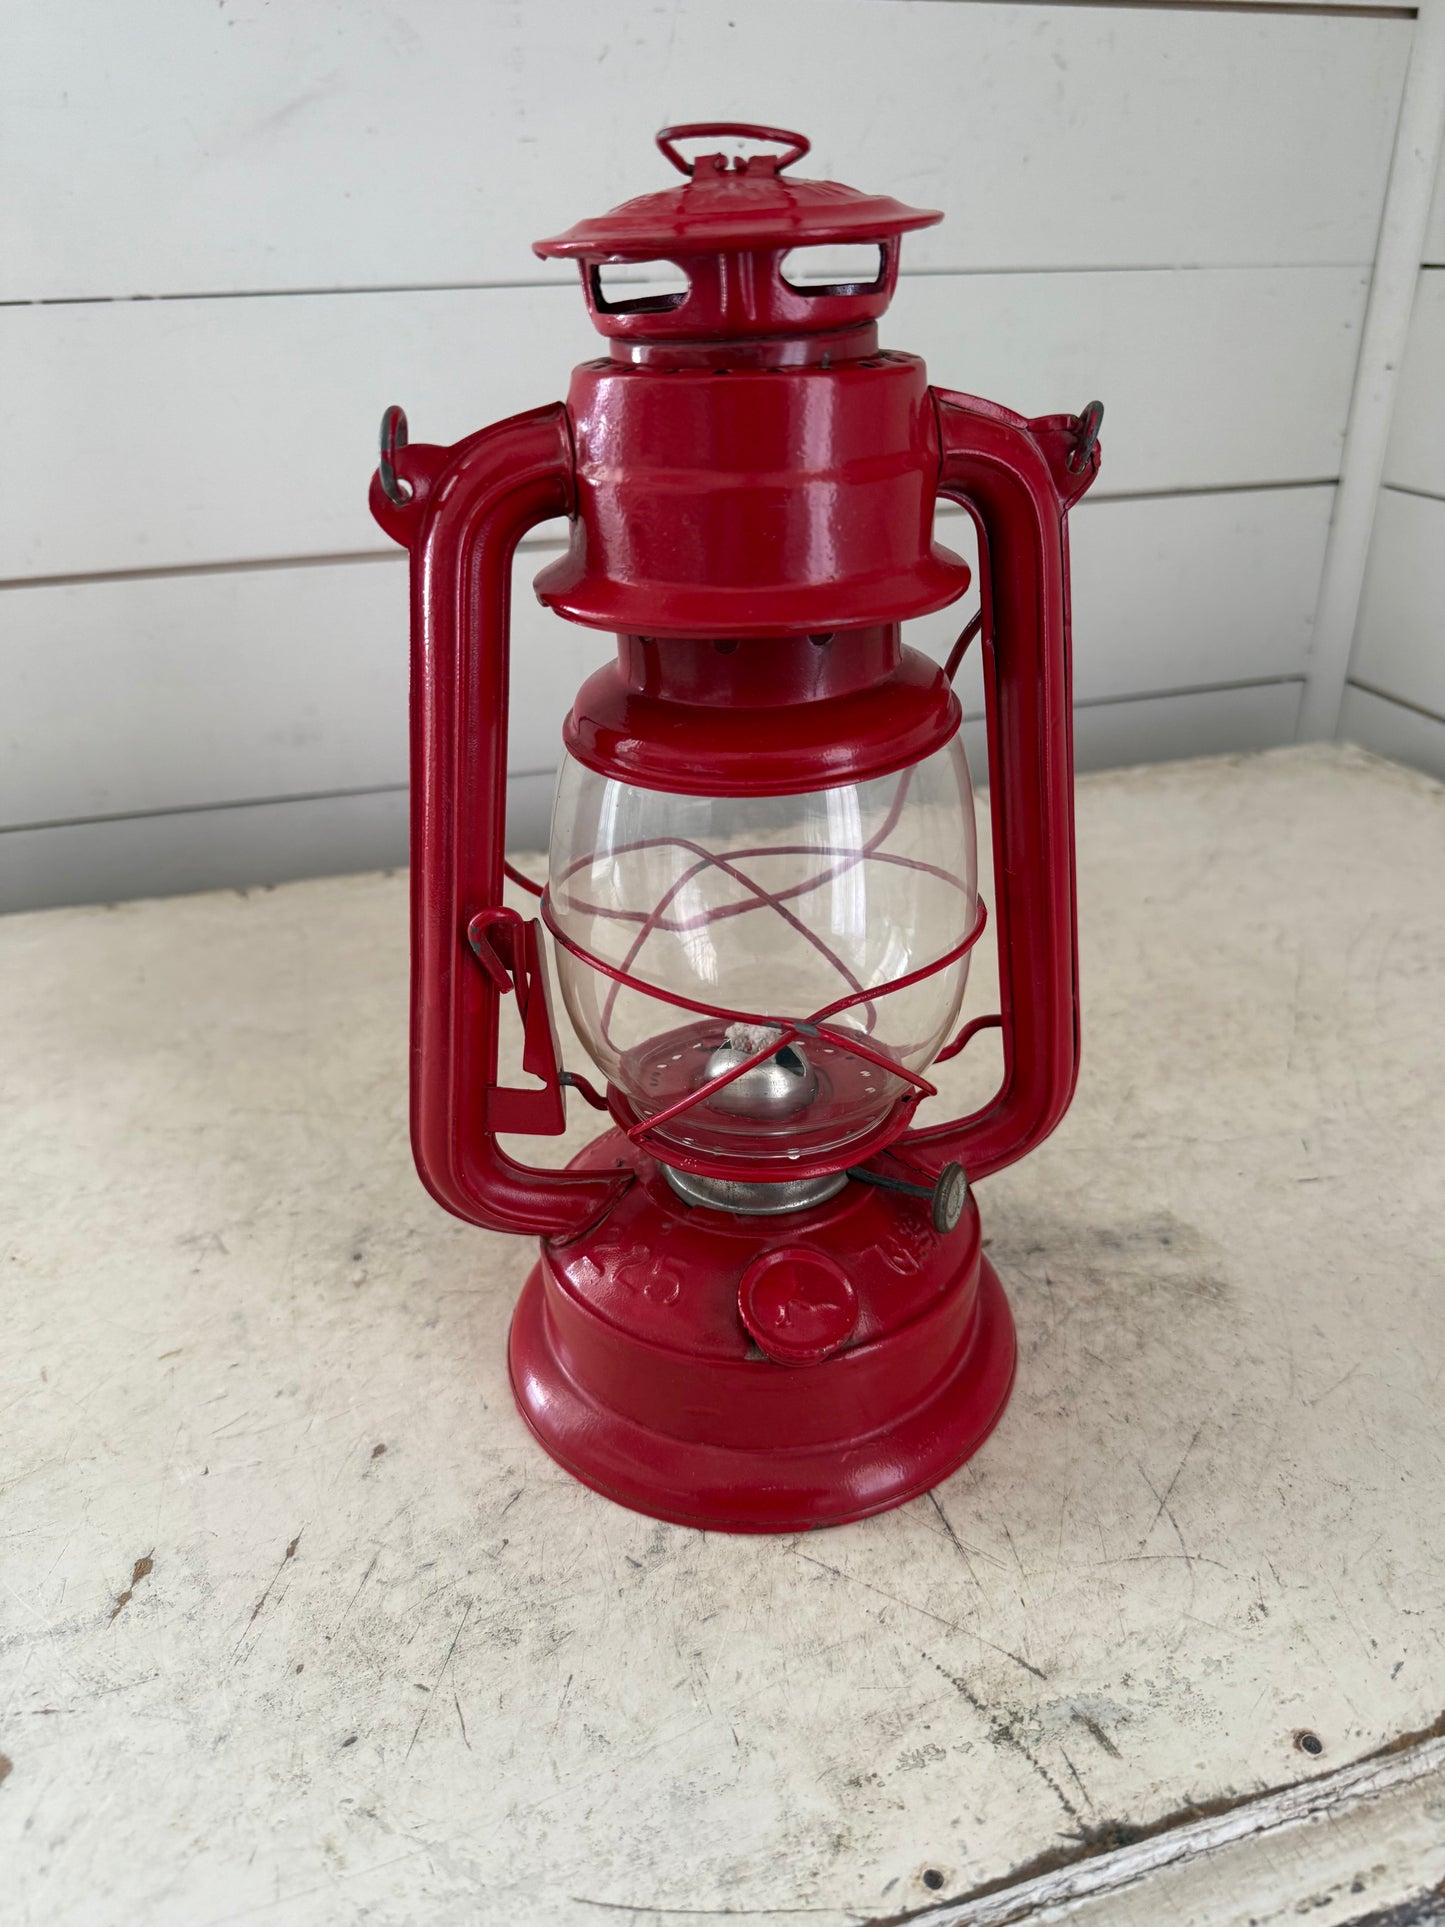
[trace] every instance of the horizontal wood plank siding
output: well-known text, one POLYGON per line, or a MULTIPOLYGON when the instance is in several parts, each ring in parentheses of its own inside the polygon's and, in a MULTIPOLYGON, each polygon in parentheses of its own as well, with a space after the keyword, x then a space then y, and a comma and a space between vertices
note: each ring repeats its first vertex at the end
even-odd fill
MULTIPOLYGON (((406 780, 407 646, 406 562, 379 560, 11 589, 0 597, 0 674, 8 699, 0 719, 0 827, 400 784, 406 780)), ((1085 502, 1072 517, 1076 621, 1076 694, 1081 701, 1302 675, 1332 490, 1312 488, 1085 502)), ((562 718, 578 685, 613 649, 612 638, 563 622, 538 606, 528 585, 545 554, 522 551, 516 569, 509 767, 515 772, 555 768, 562 718)), ((909 638, 942 661, 974 598, 911 627, 909 638)), ((982 713, 979 655, 972 651, 962 684, 966 713, 982 713)), ((966 520, 948 517, 943 536, 971 554, 966 520)))
POLYGON ((1385 484, 1445 498, 1445 268, 1423 268, 1416 287, 1406 352, 1401 373, 1384 474, 1385 484))
MULTIPOLYGON (((365 509, 381 408, 401 402, 414 440, 444 443, 565 394, 569 368, 599 352, 571 269, 533 257, 533 238, 673 179, 649 141, 661 123, 739 114, 803 127, 815 144, 805 169, 943 209, 943 224, 910 237, 885 343, 922 354, 934 382, 1042 415, 1105 400, 1103 479, 1072 519, 1078 751, 1083 767, 1287 741, 1298 708, 1414 23, 1388 7, 1028 4, 994 0, 652 0, 525 8, 500 0, 282 9, 257 0, 155 0, 144 14, 22 4, 0 71, 0 424, 11 478, 0 542, 0 906, 251 883, 401 861, 405 852, 407 571, 365 509)), ((544 835, 563 711, 611 643, 540 612, 525 585, 562 532, 536 529, 518 559, 509 755, 512 832, 530 843, 544 835)), ((1445 271, 1424 277, 1388 478, 1400 489, 1445 493, 1445 271)), ((1356 674, 1395 689, 1432 647, 1416 612, 1398 623, 1384 573, 1366 603, 1356 674)), ((983 755, 978 651, 959 677, 971 750, 983 755)), ((973 598, 911 634, 941 659, 973 598)), ((943 510, 941 537, 972 553, 968 518, 943 510)))
MULTIPOLYGON (((576 289, 560 287, 477 292, 0 309, 0 363, 27 372, 0 395, 10 471, 25 478, 0 526, 0 580, 379 551, 388 546, 365 508, 381 408, 401 401, 416 441, 451 442, 489 422, 563 396, 571 366, 597 350, 576 289)), ((886 341, 922 354, 937 385, 988 395, 1031 415, 1080 407, 1095 393, 1106 399, 1104 490, 1113 493, 1322 480, 1336 473, 1368 276, 1356 268, 1329 268, 917 278, 905 285, 886 324, 886 341)))
POLYGON ((1410 322, 1356 624, 1338 730, 1340 738, 1439 777, 1445 777, 1445 154, 1442 150, 1410 322))
POLYGON ((1408 20, 1340 14, 931 4, 924 0, 729 0, 729 4, 513 6, 501 0, 412 0, 402 14, 379 0, 350 0, 344 9, 151 0, 141 17, 125 7, 32 8, 7 41, 0 133, 7 191, 0 235, 0 294, 11 300, 505 282, 563 275, 532 258, 532 240, 671 178, 649 141, 663 123, 738 116, 804 128, 815 143, 808 171, 899 193, 950 217, 908 247, 913 266, 1015 268, 1371 261, 1411 26, 1408 20))
POLYGON ((1445 501, 1387 490, 1381 492, 1350 672, 1351 680, 1445 718, 1445 501))
MULTIPOLYGON (((405 862, 407 792, 402 786, 377 793, 301 798, 0 831, 0 912, 225 887, 257 887, 302 877, 390 867, 405 862)), ((1300 683, 1283 683, 1108 703, 1078 709, 1075 721, 1078 766, 1084 769, 1276 746, 1292 740, 1300 683)), ((545 847, 553 778, 543 773, 511 778, 508 793, 508 839, 514 849, 545 847)), ((987 765, 983 722, 966 722, 963 735, 973 769, 982 781, 987 765)))
POLYGON ((1338 738, 1445 781, 1445 719, 1351 683, 1346 687, 1338 738))
POLYGON ((1431 208, 1424 255, 1424 261, 1431 265, 1445 267, 1445 157, 1442 157, 1431 208))

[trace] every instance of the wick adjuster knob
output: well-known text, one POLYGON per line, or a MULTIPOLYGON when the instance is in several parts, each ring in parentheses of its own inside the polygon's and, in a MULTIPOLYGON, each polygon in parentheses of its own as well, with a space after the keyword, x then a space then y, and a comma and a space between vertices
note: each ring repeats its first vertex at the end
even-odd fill
POLYGON ((961 1165, 953 1161, 942 1168, 934 1187, 931 1200, 931 1218, 934 1228, 943 1235, 957 1228, 968 1199, 969 1189, 967 1178, 961 1165))
POLYGON ((863 1184, 928 1201, 930 1208, 930 1216, 934 1229, 943 1236, 951 1233, 959 1224, 969 1196, 969 1186, 965 1172, 958 1163, 945 1164, 932 1186, 916 1183, 871 1170, 863 1166, 849 1167, 847 1175, 863 1184))

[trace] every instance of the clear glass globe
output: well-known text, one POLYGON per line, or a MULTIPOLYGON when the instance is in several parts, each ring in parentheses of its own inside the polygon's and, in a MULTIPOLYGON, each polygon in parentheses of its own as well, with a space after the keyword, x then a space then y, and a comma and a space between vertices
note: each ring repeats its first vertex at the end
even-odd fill
POLYGON ((969 934, 977 914, 975 820, 966 758, 957 736, 949 745, 901 772, 866 782, 782 796, 730 798, 660 792, 601 776, 564 755, 553 812, 549 884, 558 974, 569 1017, 601 1071, 646 1119, 777 1041, 781 1047, 723 1088, 656 1127, 658 1136, 695 1156, 779 1160, 829 1153, 875 1130, 909 1086, 884 1064, 923 1072, 955 1027, 966 983, 967 954, 896 992, 891 983, 946 956, 969 934), (843 999, 846 1007, 820 1020, 822 1030, 785 1044, 779 1025, 815 1017, 843 999), (621 985, 566 945, 570 943, 646 988, 621 985), (881 1066, 836 1041, 839 1034, 862 1039, 881 1066))

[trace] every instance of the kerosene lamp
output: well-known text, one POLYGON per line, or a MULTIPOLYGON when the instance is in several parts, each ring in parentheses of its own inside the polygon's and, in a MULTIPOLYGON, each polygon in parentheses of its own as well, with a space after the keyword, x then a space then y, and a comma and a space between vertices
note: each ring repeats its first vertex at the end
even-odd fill
POLYGON ((941 215, 788 172, 809 144, 785 130, 721 123, 664 129, 657 144, 686 179, 536 245, 544 259, 573 259, 606 355, 574 370, 568 399, 486 428, 451 447, 408 445, 401 410, 388 409, 370 503, 379 523, 412 554, 412 1138, 419 1174, 439 1204, 471 1222, 542 1239, 512 1323, 509 1358, 518 1408, 548 1453, 593 1489, 662 1519, 740 1531, 790 1530, 859 1518, 923 1493, 977 1449, 1006 1404, 1016 1360, 1011 1313, 982 1245, 971 1185, 1038 1145, 1068 1107, 1078 1062, 1066 512, 1097 473, 1100 407, 1028 421, 992 403, 930 387, 919 358, 877 344, 905 235, 941 215), (532 919, 503 904, 504 859, 510 567, 518 539, 541 520, 566 515, 571 541, 535 581, 540 600, 564 618, 617 635, 617 658, 586 681, 563 724, 548 881, 532 919), (983 931, 970 786, 951 679, 975 631, 984 652, 1002 1009, 957 1029, 971 949, 983 931), (940 496, 967 509, 979 533, 980 609, 943 668, 902 642, 899 626, 962 597, 971 571, 932 535, 940 496), (968 1118, 918 1128, 929 1071, 989 1025, 1001 1030, 1004 1078, 992 1100, 968 1118), (568 1090, 612 1120, 564 1172, 520 1163, 500 1138, 562 1131, 568 1090), (561 1068, 549 1000, 545 926, 567 1011, 607 1087, 561 1068), (864 277, 820 282, 796 272, 795 249, 871 248, 864 277), (520 1021, 526 1087, 499 1084, 499 1022, 509 999, 520 1021), (685 285, 664 295, 601 273, 651 263, 685 285), (764 149, 737 159, 705 145, 724 136, 764 149))

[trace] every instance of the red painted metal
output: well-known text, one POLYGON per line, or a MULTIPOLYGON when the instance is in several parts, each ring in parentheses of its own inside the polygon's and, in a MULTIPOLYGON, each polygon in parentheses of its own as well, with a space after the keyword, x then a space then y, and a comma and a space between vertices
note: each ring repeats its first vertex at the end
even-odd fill
POLYGON ((780 1364, 799 1366, 815 1364, 837 1352, 855 1334, 860 1314, 858 1297, 847 1269, 836 1259, 806 1244, 781 1245, 753 1259, 743 1272, 738 1291, 738 1311, 744 1327, 767 1357, 780 1364))
POLYGON ((929 1490, 979 1447, 1004 1409, 1015 1369, 1015 1338, 1006 1300, 982 1251, 977 1211, 970 1202, 956 1231, 943 1238, 933 1228, 927 1201, 856 1184, 826 1204, 768 1221, 679 1205, 650 1159, 611 1133, 587 1147, 577 1166, 609 1170, 622 1158, 638 1178, 602 1226, 585 1240, 545 1246, 518 1305, 509 1342, 512 1383, 523 1416, 546 1449, 584 1483, 637 1510, 677 1522, 740 1532, 796 1531, 868 1516, 929 1490), (856 1322, 841 1347, 812 1365, 765 1356, 738 1310, 742 1282, 769 1253, 802 1249, 846 1278, 857 1307, 856 1322))
POLYGON ((790 144, 784 156, 757 154, 731 164, 722 152, 697 157, 685 186, 644 196, 534 246, 539 257, 578 260, 585 295, 595 325, 618 344, 649 344, 730 339, 735 342, 794 336, 787 348, 776 342, 768 352, 797 355, 797 338, 826 336, 854 329, 881 316, 895 290, 901 234, 940 221, 940 212, 907 206, 887 196, 865 195, 838 183, 782 178, 782 170, 809 150, 804 137, 745 123, 702 123, 662 130, 658 145, 675 165, 683 166, 672 143, 719 133, 790 144), (874 281, 797 289, 780 272, 784 256, 797 247, 878 241, 880 264, 874 281), (609 301, 603 293, 598 269, 606 263, 670 262, 687 274, 686 295, 642 296, 609 301))
MULTIPOLYGON (((927 1489, 978 1446, 1006 1402, 1015 1356, 1008 1307, 981 1250, 973 1201, 953 1232, 935 1229, 926 1197, 851 1181, 833 1199, 768 1219, 683 1202, 653 1158, 694 1176, 799 1181, 856 1165, 924 1186, 950 1161, 975 1180, 1027 1153, 1067 1108, 1078 1064, 1066 512, 1098 471, 1097 413, 1028 421, 992 404, 929 388, 921 361, 877 348, 876 326, 897 278, 900 235, 940 217, 830 183, 782 177, 808 144, 781 130, 715 124, 664 130, 662 148, 689 179, 537 245, 540 254, 575 259, 608 356, 574 371, 568 406, 534 410, 447 448, 405 444, 405 420, 390 410, 372 511, 412 556, 412 1132, 418 1171, 438 1202, 469 1221, 544 1238, 513 1325, 510 1363, 520 1410, 551 1453, 594 1488, 659 1517, 743 1531, 792 1529, 864 1516, 927 1489), (835 1051, 834 1066, 870 1065, 891 1094, 879 1121, 842 1151, 810 1154, 807 1113, 778 1146, 687 1147, 672 1133, 781 1043, 658 1098, 646 1119, 612 1086, 605 1099, 618 1123, 562 1171, 531 1168, 500 1148, 497 1134, 559 1131, 566 1087, 603 1100, 559 1065, 538 922, 503 908, 509 572, 518 539, 541 519, 570 516, 569 552, 538 577, 538 595, 564 617, 618 632, 618 661, 585 684, 565 729, 569 752, 605 777, 679 796, 783 796, 898 774, 901 809, 911 766, 949 741, 959 722, 949 680, 975 625, 964 632, 945 673, 901 645, 898 624, 961 596, 969 570, 931 535, 940 493, 967 508, 979 531, 1002 1011, 964 1026, 945 1058, 990 1022, 1001 1028, 1006 1073, 998 1094, 976 1115, 919 1131, 908 1128, 928 1081, 867 1040, 875 1001, 948 965, 978 934, 898 980, 862 985, 805 1018, 787 1008, 786 987, 760 982, 754 1013, 647 990, 705 1026, 741 1016, 835 1051), (791 248, 861 240, 880 246, 876 279, 808 290, 783 277, 791 248), (608 298, 601 266, 673 261, 688 277, 683 296, 608 298), (516 999, 530 1089, 499 1085, 498 1027, 507 998, 516 999), (790 153, 684 159, 676 143, 725 133, 783 145, 790 153)), ((717 913, 719 943, 734 912, 784 895, 754 893, 717 913)), ((617 988, 638 983, 627 969, 588 958, 617 988)), ((543 895, 540 919, 575 953, 543 895)))
MULTIPOLYGON (((638 989, 654 1000, 713 1020, 705 1026, 688 1026, 650 1039, 643 1056, 663 1059, 665 1068, 648 1081, 655 1089, 661 1107, 642 1118, 623 1093, 612 1087, 609 1108, 628 1136, 678 1168, 745 1181, 766 1181, 779 1177, 779 1157, 786 1155, 789 1178, 820 1176, 857 1164, 903 1135, 915 1104, 936 1094, 936 1086, 866 1042, 863 1037, 828 1020, 934 975, 964 957, 980 939, 988 919, 980 898, 973 925, 960 942, 930 962, 883 985, 858 989, 803 1018, 740 1011, 692 999, 637 977, 580 948, 557 923, 544 894, 544 920, 554 939, 613 982, 638 989), (716 1118, 707 1117, 708 1100, 755 1066, 804 1036, 840 1059, 828 1075, 833 1090, 865 1069, 905 1089, 867 1137, 827 1150, 831 1113, 826 1099, 810 1106, 806 1123, 792 1125, 787 1134, 788 1150, 748 1156, 727 1145, 725 1162, 720 1162, 716 1118), (692 1082, 686 1061, 677 1073, 670 1070, 698 1034, 715 1037, 725 1025, 739 1022, 775 1030, 775 1037, 730 1068, 701 1083, 692 1082), (698 1138, 669 1134, 666 1128, 677 1116, 687 1117, 698 1138), (696 1141, 710 1147, 700 1153, 691 1148, 696 1141)), ((747 1143, 746 1132, 735 1119, 727 1118, 722 1138, 747 1143)), ((956 1048, 961 1050, 969 1039, 965 1032, 956 1048)), ((957 1054, 952 1045, 941 1056, 957 1054)))
POLYGON ((957 730, 962 712, 943 672, 929 658, 901 645, 896 623, 855 630, 668 646, 651 637, 622 635, 617 660, 596 671, 581 688, 562 732, 567 751, 592 770, 645 788, 693 794, 705 768, 711 795, 721 796, 785 795, 808 789, 862 782, 905 769, 946 744, 957 730))
POLYGON ((875 353, 808 367, 778 366, 769 342, 756 343, 757 366, 740 365, 731 343, 722 341, 705 367, 668 369, 609 361, 586 363, 572 374, 568 405, 575 439, 577 508, 569 551, 537 577, 537 594, 561 615, 602 629, 657 637, 740 638, 828 632, 921 617, 957 599, 969 585, 969 569, 931 536, 939 472, 938 424, 923 363, 915 355, 875 353))
POLYGON ((1077 446, 1077 418, 1060 415, 1030 422, 991 402, 937 390, 942 454, 940 492, 969 510, 980 532, 990 770, 995 773, 992 808, 1005 1074, 1000 1090, 979 1113, 910 1135, 909 1144, 934 1170, 957 1161, 973 1182, 1023 1157, 1056 1127, 1071 1100, 1080 1063, 1074 859, 1071 682, 1066 511, 1094 480, 1100 458, 1096 440, 1077 473, 1069 464, 1077 446))
POLYGON ((416 444, 396 451, 396 474, 411 496, 397 506, 374 476, 370 505, 382 528, 410 549, 412 558, 411 835, 412 908, 411 1133, 417 1170, 436 1201, 465 1220, 503 1230, 573 1236, 604 1215, 630 1180, 611 1173, 570 1174, 526 1166, 503 1151, 488 1125, 507 1100, 497 1083, 500 982, 473 954, 467 933, 475 918, 502 903, 510 571, 515 545, 528 528, 573 506, 566 412, 555 404, 482 431, 451 449, 416 444))

